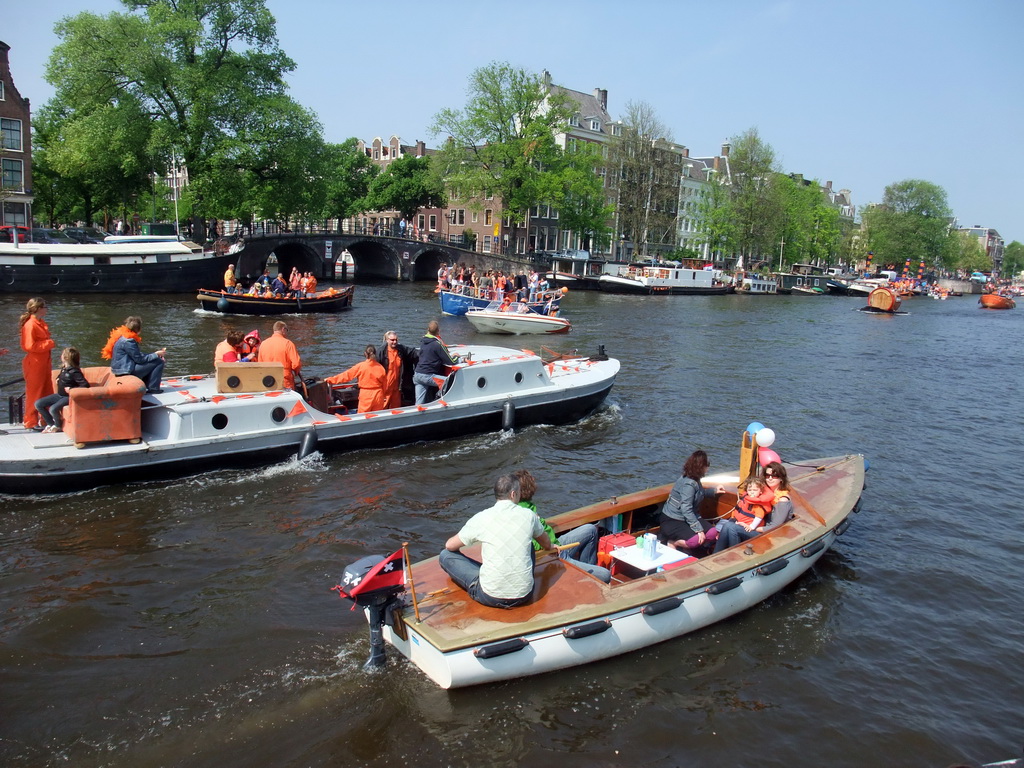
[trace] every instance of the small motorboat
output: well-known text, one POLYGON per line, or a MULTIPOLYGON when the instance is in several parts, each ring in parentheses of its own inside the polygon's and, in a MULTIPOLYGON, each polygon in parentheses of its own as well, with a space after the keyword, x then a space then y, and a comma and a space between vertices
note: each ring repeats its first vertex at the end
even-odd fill
MULTIPOLYGON (((463 316, 471 309, 487 309, 493 300, 491 292, 481 290, 470 285, 465 285, 452 290, 436 289, 439 297, 442 314, 452 316, 463 316)), ((545 314, 558 310, 562 297, 569 289, 561 288, 538 293, 535 301, 525 302, 531 310, 541 314, 545 314)))
POLYGON ((503 303, 495 301, 490 303, 485 309, 469 309, 465 316, 478 332, 510 334, 518 335, 540 333, 566 333, 572 328, 568 319, 554 315, 546 315, 538 313, 522 302, 503 303))
MULTIPOLYGON (((847 529, 864 485, 865 459, 857 454, 788 463, 795 516, 781 526, 731 548, 699 559, 661 544, 647 551, 634 538, 655 531, 660 509, 672 488, 671 484, 616 497, 548 518, 557 535, 589 522, 606 531, 600 547, 613 562, 611 583, 606 583, 552 552, 538 555, 532 603, 509 610, 486 607, 473 601, 440 567, 436 557, 411 565, 405 546, 388 557, 372 555, 349 566, 338 592, 366 609, 371 635, 370 668, 386 664, 384 642, 389 643, 442 688, 454 688, 541 674, 615 656, 689 633, 745 610, 775 594, 809 570, 847 529)), ((738 476, 708 476, 702 481, 709 486, 724 485, 729 492, 707 502, 700 512, 709 519, 727 512, 735 504, 738 479, 751 473, 759 450, 745 432, 738 476)))
POLYGON ((343 385, 334 390, 323 381, 301 386, 306 396, 282 387, 283 371, 280 363, 219 363, 216 374, 164 378, 159 394, 139 394, 122 385, 131 380, 146 389, 136 377, 110 377, 108 368, 95 370, 108 384, 73 390, 63 433, 45 434, 13 424, 0 433, 0 493, 54 493, 142 479, 179 476, 226 466, 264 464, 312 453, 382 447, 540 424, 564 424, 579 420, 596 409, 611 391, 620 363, 606 356, 600 347, 597 355, 559 355, 545 360, 533 352, 486 345, 451 345, 460 361, 443 377, 436 377, 438 397, 425 404, 361 413, 343 404, 355 400, 356 388, 343 385), (126 430, 113 434, 111 424, 123 422, 126 430))
POLYGON ((340 312, 352 308, 354 293, 354 286, 348 285, 337 289, 333 288, 319 292, 314 296, 304 298, 290 297, 260 296, 241 294, 230 294, 220 290, 199 289, 197 296, 201 309, 228 314, 259 315, 269 315, 340 312))
POLYGON ((982 308, 991 309, 1015 309, 1015 301, 1011 297, 995 293, 984 293, 979 299, 979 303, 982 308))

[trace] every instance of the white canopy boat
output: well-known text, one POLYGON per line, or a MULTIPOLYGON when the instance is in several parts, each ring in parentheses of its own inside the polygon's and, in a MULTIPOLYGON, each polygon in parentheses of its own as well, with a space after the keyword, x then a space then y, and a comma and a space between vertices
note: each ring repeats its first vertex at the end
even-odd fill
MULTIPOLYGON (((70 419, 63 433, 44 434, 11 424, 0 437, 0 493, 56 493, 122 481, 181 475, 230 465, 267 463, 318 450, 345 450, 392 445, 498 430, 531 424, 565 424, 579 419, 596 409, 610 392, 620 365, 600 350, 596 356, 563 355, 546 361, 530 351, 480 345, 455 345, 450 349, 463 360, 444 378, 438 376, 439 398, 426 404, 365 413, 345 412, 329 403, 327 384, 318 383, 322 396, 305 399, 295 391, 281 389, 281 364, 220 363, 217 375, 165 378, 160 394, 143 394, 125 385, 125 379, 146 387, 134 377, 108 377, 106 386, 71 391, 70 419), (133 421, 138 431, 112 435, 109 423, 133 421), (76 412, 79 399, 93 401, 90 414, 76 412)), ((347 401, 354 400, 355 389, 347 386, 347 401)))
MULTIPOLYGON (((406 566, 405 579, 371 582, 374 570, 366 572, 367 589, 351 599, 366 609, 371 631, 371 655, 367 667, 385 664, 384 640, 445 689, 524 677, 576 666, 635 650, 692 632, 740 612, 773 595, 808 571, 847 528, 864 486, 865 460, 860 454, 795 462, 788 469, 795 514, 787 523, 735 547, 698 559, 659 544, 655 559, 646 561, 638 546, 611 547, 611 558, 626 564, 606 583, 552 552, 537 557, 533 602, 510 610, 484 607, 453 583, 433 558, 406 566), (654 566, 663 560, 675 560, 662 569, 654 566)), ((658 514, 672 487, 667 485, 592 504, 547 519, 558 534, 587 523, 622 529, 602 539, 602 547, 656 529, 658 514)), ((738 476, 706 476, 705 486, 724 485, 729 492, 706 504, 700 513, 709 518, 726 513, 735 503, 738 476)), ((359 563, 347 569, 348 586, 337 588, 344 598, 354 587, 350 577, 359 563)), ((400 568, 392 557, 363 558, 400 568)), ((753 465, 748 448, 746 474, 753 465)))
POLYGON ((514 302, 507 304, 495 300, 484 309, 471 309, 466 312, 466 317, 478 332, 512 334, 516 335, 540 333, 566 333, 572 328, 569 320, 555 315, 547 315, 534 311, 524 302, 514 302))

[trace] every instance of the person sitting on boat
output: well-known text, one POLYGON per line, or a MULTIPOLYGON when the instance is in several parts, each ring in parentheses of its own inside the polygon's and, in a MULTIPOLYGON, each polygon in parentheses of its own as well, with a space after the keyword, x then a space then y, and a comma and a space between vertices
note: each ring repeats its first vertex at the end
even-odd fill
POLYGON ((439 323, 435 320, 431 320, 428 324, 425 336, 421 340, 419 350, 419 358, 415 367, 413 377, 415 388, 415 403, 419 405, 428 401, 428 395, 432 390, 437 391, 437 385, 434 376, 447 376, 449 367, 456 365, 459 360, 458 356, 453 356, 439 337, 439 323))
POLYGON ((226 335, 225 339, 218 343, 214 355, 214 363, 223 362, 238 362, 242 359, 242 355, 241 351, 243 339, 243 332, 231 329, 226 335))
POLYGON ((146 382, 147 393, 158 394, 162 392, 160 385, 165 364, 166 347, 145 356, 140 349, 142 320, 137 316, 129 316, 120 327, 113 329, 107 343, 101 352, 102 359, 111 359, 111 371, 115 376, 134 375, 146 382))
POLYGON ((511 293, 505 295, 500 306, 498 311, 503 312, 509 312, 515 296, 511 293))
POLYGON ((254 329, 247 333, 244 337, 240 346, 240 361, 247 362, 255 362, 258 358, 258 353, 261 343, 261 338, 258 330, 254 329))
POLYGON ((719 537, 714 549, 715 553, 737 543, 744 538, 750 538, 761 533, 761 528, 774 503, 775 494, 760 477, 752 476, 743 481, 738 487, 739 495, 736 506, 715 526, 719 531, 719 537))
POLYGON ((383 407, 389 409, 415 404, 415 387, 413 381, 414 368, 419 358, 418 351, 399 343, 396 331, 387 331, 383 337, 384 344, 377 354, 377 359, 386 372, 384 391, 385 403, 383 407))
MULTIPOLYGON (((607 583, 611 582, 611 571, 596 564, 600 537, 599 529, 594 525, 587 523, 564 533, 558 538, 549 524, 541 516, 540 520, 550 540, 553 547, 566 547, 558 550, 559 558, 571 561, 578 567, 607 583)), ((531 510, 540 517, 533 499, 537 487, 535 479, 527 469, 513 471, 512 475, 520 482, 520 498, 519 505, 531 510)), ((534 551, 542 550, 540 544, 534 540, 534 551)))
POLYGON ((326 383, 333 386, 343 384, 356 379, 358 384, 358 413, 363 413, 380 410, 385 407, 384 386, 387 374, 383 367, 377 360, 377 351, 375 346, 369 345, 364 350, 365 360, 334 376, 325 378, 326 383))
POLYGON ((264 269, 262 273, 256 282, 262 292, 270 289, 272 284, 268 269, 264 269))
POLYGON ((456 535, 448 539, 439 557, 439 564, 456 585, 465 590, 474 601, 487 606, 509 609, 525 604, 531 600, 534 583, 534 551, 532 543, 535 539, 544 550, 551 549, 552 544, 537 515, 519 504, 521 496, 518 480, 509 474, 499 477, 494 486, 495 505, 472 516, 456 535), (481 562, 464 555, 460 549, 481 543, 481 562))
POLYGON ((64 407, 70 403, 70 397, 67 391, 73 388, 88 388, 90 385, 80 368, 80 353, 75 347, 68 347, 63 350, 60 358, 62 365, 56 380, 56 392, 40 399, 35 402, 35 409, 47 425, 42 431, 46 433, 54 433, 62 431, 63 424, 61 412, 64 407))
POLYGON ((790 493, 787 472, 780 462, 771 462, 764 467, 762 477, 768 490, 772 495, 768 515, 763 526, 748 531, 732 519, 724 520, 719 523, 720 536, 715 546, 715 552, 735 545, 777 528, 790 520, 793 515, 793 504, 790 493))
POLYGON ((718 530, 698 512, 703 501, 725 491, 723 485, 713 489, 703 487, 701 481, 710 465, 706 452, 698 450, 690 455, 683 466, 681 476, 673 486, 660 514, 660 541, 683 551, 696 550, 717 539, 718 530))
POLYGON ((279 273, 273 280, 271 284, 271 291, 274 297, 284 297, 288 292, 288 287, 279 273))
POLYGON ((287 336, 288 328, 286 323, 282 321, 275 321, 273 328, 274 334, 260 345, 257 358, 258 362, 280 362, 283 366, 283 387, 287 389, 295 387, 296 380, 301 382, 301 360, 295 344, 287 336))
POLYGON ((289 290, 297 296, 301 288, 301 280, 302 276, 300 272, 293 266, 289 279, 289 290))

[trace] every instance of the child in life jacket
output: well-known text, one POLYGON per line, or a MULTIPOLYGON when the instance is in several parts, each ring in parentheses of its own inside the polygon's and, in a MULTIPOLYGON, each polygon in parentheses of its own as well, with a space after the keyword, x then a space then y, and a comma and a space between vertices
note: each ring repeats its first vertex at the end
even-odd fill
POLYGON ((765 518, 770 512, 774 503, 775 495, 760 477, 748 477, 742 485, 743 493, 739 496, 736 506, 728 513, 727 518, 733 521, 747 532, 753 532, 763 525, 765 518))

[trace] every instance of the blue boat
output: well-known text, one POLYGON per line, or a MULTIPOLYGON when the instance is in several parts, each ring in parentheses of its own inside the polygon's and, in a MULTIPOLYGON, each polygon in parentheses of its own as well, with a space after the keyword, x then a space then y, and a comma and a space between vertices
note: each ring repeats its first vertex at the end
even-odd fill
MULTIPOLYGON (((458 291, 439 291, 441 310, 442 314, 452 316, 464 316, 469 309, 486 309, 493 300, 488 293, 480 291, 476 288, 467 286, 458 291)), ((563 293, 560 289, 542 293, 537 297, 543 300, 532 302, 525 302, 532 311, 545 315, 551 314, 551 309, 558 310, 563 293)))

